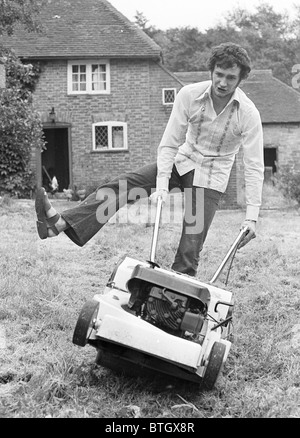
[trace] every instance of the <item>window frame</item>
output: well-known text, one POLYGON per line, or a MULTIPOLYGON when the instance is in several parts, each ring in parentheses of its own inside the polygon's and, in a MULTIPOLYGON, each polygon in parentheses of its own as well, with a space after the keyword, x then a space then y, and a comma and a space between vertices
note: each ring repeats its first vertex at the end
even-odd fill
POLYGON ((90 94, 94 95, 105 94, 110 94, 111 90, 110 89, 110 84, 111 80, 110 73, 110 64, 109 60, 105 59, 90 59, 88 60, 74 60, 68 61, 67 74, 67 79, 68 95, 83 95, 90 94), (106 90, 92 90, 92 65, 106 65, 106 90), (86 74, 87 76, 86 81, 87 89, 83 91, 79 90, 74 91, 72 88, 73 84, 72 77, 73 72, 72 69, 73 66, 79 66, 84 64, 86 67, 86 74))
POLYGON ((174 104, 175 99, 177 94, 177 89, 175 88, 163 88, 162 91, 162 99, 163 105, 169 106, 174 104), (174 93, 174 101, 172 102, 166 102, 165 99, 165 93, 168 91, 173 91, 174 93))
POLYGON ((93 152, 103 152, 128 151, 128 126, 126 122, 114 121, 105 121, 101 122, 97 122, 92 124, 92 142, 93 152), (97 148, 96 145, 96 127, 99 126, 107 126, 108 128, 108 147, 97 148), (122 127, 123 129, 123 145, 125 145, 121 148, 116 148, 112 147, 112 133, 113 127, 122 127))

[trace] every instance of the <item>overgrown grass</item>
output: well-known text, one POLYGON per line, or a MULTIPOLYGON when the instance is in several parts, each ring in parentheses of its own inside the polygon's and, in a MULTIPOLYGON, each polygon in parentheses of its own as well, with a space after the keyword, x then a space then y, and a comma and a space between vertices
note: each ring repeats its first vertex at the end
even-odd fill
MULTIPOLYGON (((103 290, 115 264, 126 254, 140 260, 148 260, 153 227, 140 224, 108 224, 83 248, 76 247, 65 235, 41 242, 36 233, 33 201, 7 201, 0 206, 0 338, 5 333, 5 341, 0 342, 0 417, 107 418, 131 417, 138 414, 143 418, 206 418, 231 417, 235 418, 300 417, 299 326, 300 307, 299 286, 300 240, 300 216, 294 209, 262 210, 258 228, 258 237, 237 253, 230 275, 227 288, 234 292, 235 299, 234 322, 234 342, 223 373, 214 390, 210 392, 200 392, 197 385, 166 377, 136 377, 120 376, 109 370, 95 365, 96 351, 91 347, 81 348, 72 344, 73 331, 80 311, 84 302, 103 290), (135 406, 136 412, 127 406, 135 406)), ((211 228, 201 259, 198 277, 205 281, 210 279, 236 236, 244 216, 243 211, 219 211, 211 228)), ((164 267, 170 267, 180 234, 180 224, 162 224, 156 260, 164 267)), ((67 206, 63 201, 53 201, 60 211, 67 206)))

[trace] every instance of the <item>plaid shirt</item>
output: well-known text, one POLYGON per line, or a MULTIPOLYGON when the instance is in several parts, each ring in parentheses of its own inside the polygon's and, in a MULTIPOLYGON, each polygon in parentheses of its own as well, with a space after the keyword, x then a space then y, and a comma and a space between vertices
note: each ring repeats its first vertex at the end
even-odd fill
POLYGON ((174 161, 180 176, 194 169, 194 185, 201 187, 213 189, 223 193, 226 189, 233 164, 237 153, 242 145, 245 170, 245 193, 247 208, 246 215, 247 219, 257 220, 261 203, 264 170, 263 149, 263 137, 261 119, 258 111, 253 103, 240 88, 236 89, 231 99, 220 114, 216 116, 211 97, 211 81, 206 81, 185 86, 177 94, 170 117, 158 149, 158 163, 157 189, 168 189, 168 184, 174 161))

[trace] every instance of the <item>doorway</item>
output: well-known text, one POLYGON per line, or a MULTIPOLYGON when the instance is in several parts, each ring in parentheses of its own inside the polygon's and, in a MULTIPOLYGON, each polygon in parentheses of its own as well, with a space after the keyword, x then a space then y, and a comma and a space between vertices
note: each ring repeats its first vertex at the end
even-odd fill
POLYGON ((267 167, 272 168, 272 172, 275 173, 276 173, 277 169, 276 162, 277 164, 277 148, 272 147, 270 148, 264 148, 264 159, 265 167, 267 167))
POLYGON ((71 182, 70 173, 69 132, 68 127, 51 128, 44 128, 44 136, 46 149, 42 152, 41 156, 42 178, 42 184, 48 192, 53 192, 53 187, 52 183, 55 176, 58 186, 55 191, 61 192, 65 189, 69 188, 71 182))
POLYGON ((272 148, 265 148, 264 151, 264 166, 265 164, 264 178, 265 182, 272 182, 272 178, 275 173, 276 173, 277 169, 277 148, 276 148, 270 147, 272 148))

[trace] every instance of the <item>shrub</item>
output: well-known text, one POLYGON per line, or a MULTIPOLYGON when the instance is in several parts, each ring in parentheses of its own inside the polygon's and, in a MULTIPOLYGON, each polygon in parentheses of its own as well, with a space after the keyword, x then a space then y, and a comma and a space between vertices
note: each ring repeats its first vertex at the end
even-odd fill
POLYGON ((293 201, 296 201, 300 208, 300 170, 297 170, 292 164, 291 166, 285 165, 286 166, 281 166, 276 174, 273 178, 274 183, 277 188, 284 194, 284 196, 293 201))
POLYGON ((9 194, 18 197, 28 197, 34 186, 34 180, 30 165, 31 152, 35 148, 43 148, 44 143, 43 136, 42 124, 38 115, 34 110, 32 104, 32 93, 39 76, 39 71, 38 66, 28 65, 22 64, 13 54, 6 50, 2 50, 1 54, 5 62, 6 76, 6 88, 0 91, 0 192, 9 194))

